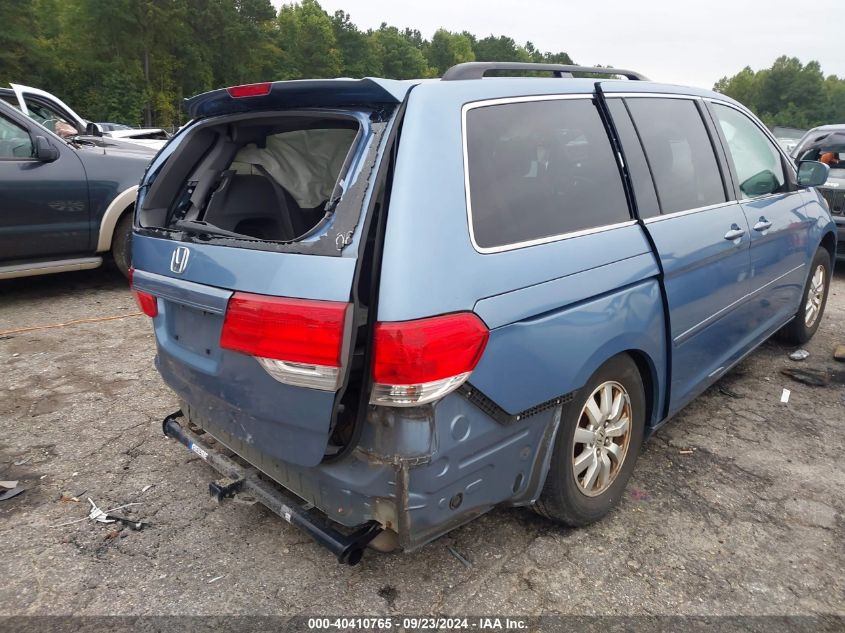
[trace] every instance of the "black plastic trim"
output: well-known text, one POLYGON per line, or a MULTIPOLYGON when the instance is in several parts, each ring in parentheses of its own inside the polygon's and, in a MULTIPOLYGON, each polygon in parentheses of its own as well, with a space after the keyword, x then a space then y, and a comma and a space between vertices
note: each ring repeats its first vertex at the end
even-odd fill
POLYGON ((577 394, 577 390, 553 398, 515 414, 510 414, 502 408, 494 401, 481 391, 469 383, 464 383, 456 392, 465 397, 468 401, 497 422, 503 425, 510 425, 563 404, 571 402, 577 394))

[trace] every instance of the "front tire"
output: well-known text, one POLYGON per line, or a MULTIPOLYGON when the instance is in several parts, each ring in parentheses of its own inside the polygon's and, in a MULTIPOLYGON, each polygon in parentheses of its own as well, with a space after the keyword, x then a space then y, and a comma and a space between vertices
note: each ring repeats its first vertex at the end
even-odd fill
POLYGON ((817 331, 824 313, 829 289, 832 267, 831 254, 824 248, 820 246, 814 257, 798 309, 792 321, 778 332, 777 338, 788 344, 800 345, 809 341, 817 331))
POLYGON ((572 527, 581 527, 601 519, 617 505, 633 470, 643 440, 646 408, 643 383, 637 366, 628 354, 621 354, 611 359, 595 372, 565 413, 557 433, 554 451, 542 493, 534 507, 543 516, 572 527))
POLYGON ((111 250, 113 259, 116 266, 124 276, 128 278, 129 270, 132 260, 132 244, 131 239, 133 227, 133 212, 130 210, 122 215, 115 228, 112 240, 112 246, 111 250))

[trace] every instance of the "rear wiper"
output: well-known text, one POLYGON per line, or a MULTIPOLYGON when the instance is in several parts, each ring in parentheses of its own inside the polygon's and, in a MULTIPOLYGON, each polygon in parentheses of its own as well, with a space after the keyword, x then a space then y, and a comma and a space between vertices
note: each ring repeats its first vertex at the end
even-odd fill
POLYGON ((220 228, 204 221, 196 220, 179 220, 172 225, 174 228, 197 234, 215 235, 246 239, 249 239, 249 236, 220 228))

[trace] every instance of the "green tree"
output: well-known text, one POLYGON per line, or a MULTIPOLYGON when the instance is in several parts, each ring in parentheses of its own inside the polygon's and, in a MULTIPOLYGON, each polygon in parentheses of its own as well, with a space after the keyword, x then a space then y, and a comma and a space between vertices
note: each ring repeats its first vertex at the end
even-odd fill
POLYGON ((279 47, 282 52, 282 66, 281 70, 283 78, 312 78, 335 77, 340 74, 342 67, 342 59, 334 33, 332 21, 316 0, 303 0, 300 4, 283 5, 278 15, 279 35, 279 47))
POLYGON ((714 90, 730 96, 750 108, 756 110, 758 94, 759 90, 758 85, 758 76, 750 67, 746 66, 742 71, 730 78, 724 77, 718 81, 714 87, 714 90))
POLYGON ((434 74, 429 68, 423 52, 418 48, 395 27, 388 26, 384 22, 378 30, 371 33, 370 37, 373 44, 377 59, 381 61, 380 75, 391 78, 402 79, 424 77, 434 74))
POLYGON ((524 62, 530 61, 530 57, 527 51, 523 48, 517 45, 512 38, 504 36, 495 36, 491 35, 476 41, 474 45, 474 54, 477 61, 501 61, 524 62))
POLYGON ((845 122, 845 80, 840 79, 834 75, 827 77, 824 84, 825 90, 825 98, 826 104, 824 120, 831 123, 840 123, 845 122))
POLYGON ((428 64, 435 70, 438 75, 442 75, 447 69, 456 64, 475 60, 471 39, 465 34, 453 33, 440 28, 433 36, 427 51, 428 64))
POLYGON ((31 75, 31 69, 42 61, 42 56, 47 52, 38 47, 36 14, 34 3, 30 0, 1 0, 0 5, 0 62, 0 78, 5 82, 11 81, 20 82, 30 81, 26 78, 31 75))
MULTIPOLYGON (((132 124, 175 126, 185 120, 181 107, 184 97, 223 86, 267 80, 346 76, 381 76, 389 78, 435 77, 454 64, 475 60, 570 62, 567 53, 539 51, 530 41, 522 47, 505 35, 478 39, 470 32, 454 33, 441 28, 428 39, 417 29, 383 25, 375 30, 361 31, 343 10, 329 16, 316 0, 293 0, 275 12, 272 0, 0 0, 0 81, 14 81, 47 88, 91 120, 115 120, 132 124)), ((836 82, 822 81, 826 103, 842 98, 836 82)), ((840 112, 831 106, 826 110, 840 112)))
POLYGON ((804 65, 798 58, 782 56, 769 68, 755 72, 748 66, 732 77, 724 77, 717 82, 714 89, 734 98, 755 111, 768 126, 776 125, 800 127, 808 127, 843 119, 845 115, 845 82, 834 76, 825 78, 817 61, 812 61, 804 65))
POLYGON ((350 15, 339 9, 331 19, 334 34, 342 59, 342 75, 352 77, 363 77, 378 74, 381 65, 376 56, 373 44, 367 33, 360 31, 356 25, 351 22, 350 15))

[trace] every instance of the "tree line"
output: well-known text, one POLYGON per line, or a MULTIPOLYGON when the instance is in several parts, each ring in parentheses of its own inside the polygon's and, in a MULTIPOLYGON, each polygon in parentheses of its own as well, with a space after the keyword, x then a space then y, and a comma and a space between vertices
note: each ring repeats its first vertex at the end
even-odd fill
MULTIPOLYGON (((451 65, 472 60, 574 63, 566 52, 540 51, 530 41, 520 44, 506 35, 479 37, 471 33, 438 30, 428 39, 417 30, 383 24, 377 29, 361 30, 343 10, 329 15, 316 0, 304 0, 282 6, 277 13, 269 0, 0 0, 0 83, 16 82, 54 92, 90 120, 123 122, 132 125, 177 126, 185 119, 181 107, 183 98, 218 87, 269 80, 310 78, 376 76, 399 79, 440 76, 451 65)), ((845 82, 835 77, 824 77, 816 61, 803 66, 798 60, 782 57, 769 69, 755 73, 749 68, 717 83, 716 89, 735 97, 759 112, 769 124, 803 126, 845 118, 845 82)))
POLYGON ((438 76, 453 64, 475 60, 489 60, 573 63, 568 54, 538 51, 530 41, 521 46, 508 36, 477 37, 467 32, 455 33, 440 29, 428 40, 417 30, 383 24, 376 30, 360 30, 343 10, 330 15, 314 0, 284 5, 277 13, 269 0, 1 0, 0 9, 0 82, 22 83, 51 91, 91 120, 123 122, 134 125, 178 125, 183 119, 181 99, 217 87, 268 80, 311 78, 377 76, 400 79, 438 76))
POLYGON ((775 61, 771 68, 754 71, 748 66, 734 76, 723 78, 717 82, 714 89, 739 101, 754 111, 767 125, 806 128, 832 123, 845 123, 845 79, 841 79, 835 75, 825 76, 818 62, 812 61, 804 65, 798 58, 782 56, 775 61))

